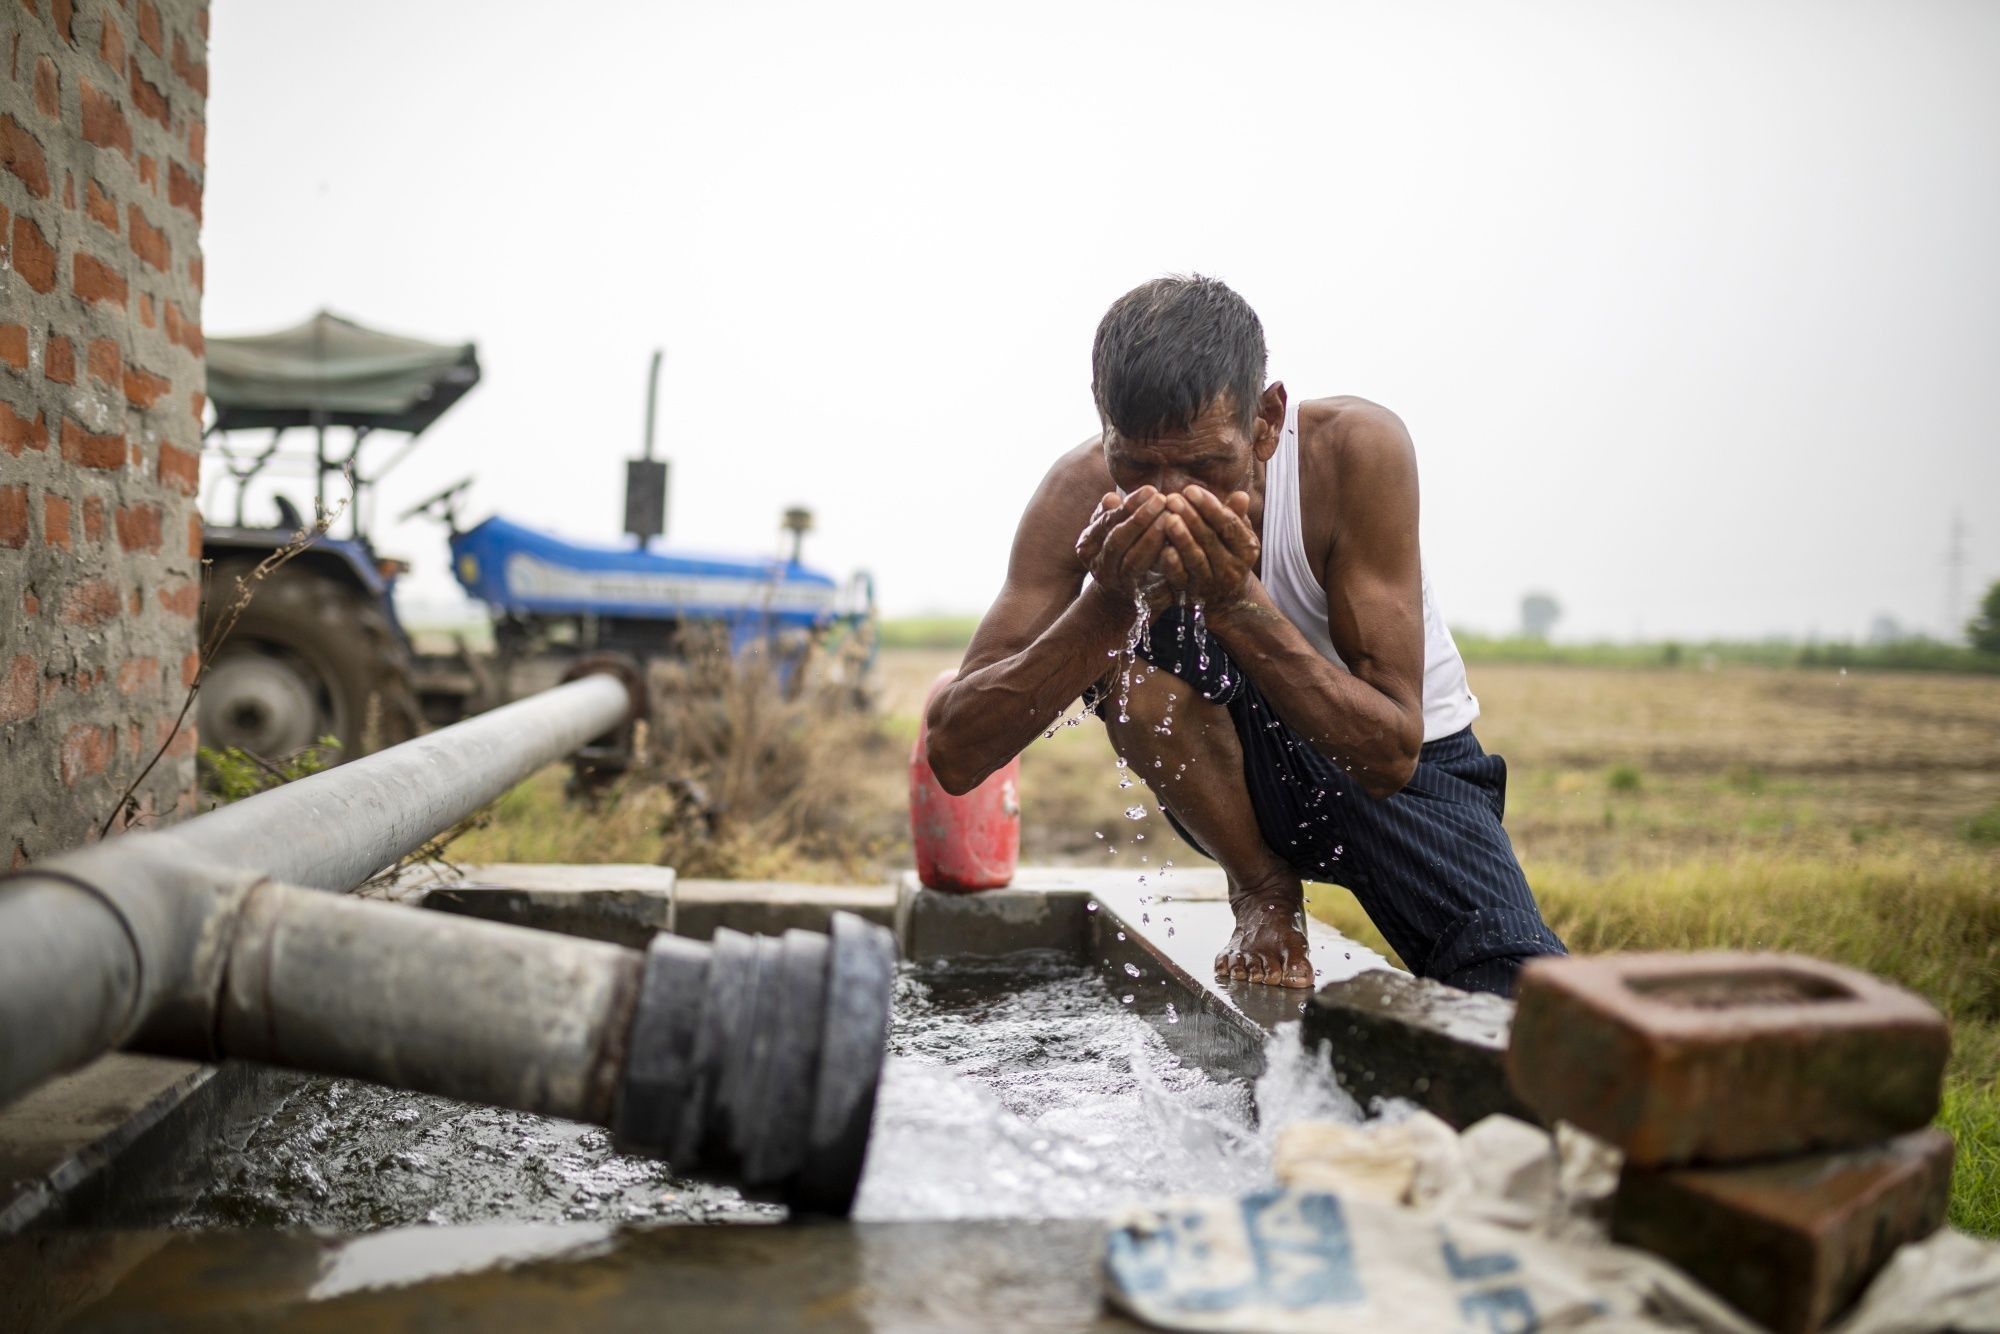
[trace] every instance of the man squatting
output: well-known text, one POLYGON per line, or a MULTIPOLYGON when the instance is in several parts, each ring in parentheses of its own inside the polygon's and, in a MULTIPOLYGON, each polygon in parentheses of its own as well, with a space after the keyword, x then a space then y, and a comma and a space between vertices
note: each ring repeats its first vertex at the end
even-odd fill
POLYGON ((1421 567, 1417 470, 1411 438, 1395 413, 1358 397, 1295 401, 1280 380, 1265 384, 1266 348, 1258 316, 1221 281, 1170 276, 1144 284, 1112 304, 1093 342, 1093 389, 1102 431, 1056 461, 1021 516, 1003 589, 977 629, 957 679, 935 695, 928 714, 930 766, 948 792, 969 792, 1084 697, 1179 833, 1225 869, 1236 929, 1214 962, 1217 978, 1302 988, 1315 985, 1303 926, 1303 878, 1345 885, 1412 971, 1466 989, 1510 994, 1525 960, 1565 949, 1543 920, 1502 825, 1506 763, 1484 752, 1470 728, 1480 709, 1421 567), (1153 611, 1128 692, 1109 664, 1128 641, 1141 597, 1153 611))

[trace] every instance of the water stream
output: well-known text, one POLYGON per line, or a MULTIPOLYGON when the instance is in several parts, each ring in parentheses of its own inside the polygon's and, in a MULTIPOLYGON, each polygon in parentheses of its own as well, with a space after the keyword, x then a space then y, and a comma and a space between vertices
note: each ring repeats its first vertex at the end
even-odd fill
MULTIPOLYGON (((1267 1072, 1253 1094, 1175 1059, 1147 1020, 1123 1006, 1096 972, 1056 953, 1029 952, 992 959, 949 960, 902 967, 868 1166, 855 1212, 859 1218, 1087 1217, 1174 1193, 1244 1191, 1268 1179, 1269 1145, 1278 1127, 1304 1117, 1356 1120, 1356 1104, 1334 1085, 1323 1063, 1305 1059, 1294 1033, 1273 1040, 1267 1072)), ((718 1222, 775 1218, 780 1210, 745 1201, 731 1189, 684 1181, 656 1159, 618 1154, 602 1129, 338 1079, 302 1077, 239 1148, 218 1153, 205 1188, 173 1220, 181 1227, 322 1227, 357 1233, 407 1224, 521 1221, 718 1222)))

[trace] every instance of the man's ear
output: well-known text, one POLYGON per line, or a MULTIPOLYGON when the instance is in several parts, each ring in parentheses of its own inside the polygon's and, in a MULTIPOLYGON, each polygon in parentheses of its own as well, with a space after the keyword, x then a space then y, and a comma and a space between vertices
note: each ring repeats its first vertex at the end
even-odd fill
POLYGON ((1253 444, 1254 453, 1260 461, 1267 461, 1274 455, 1282 433, 1288 401, 1287 391, 1282 381, 1274 381, 1264 390, 1259 399, 1253 444))

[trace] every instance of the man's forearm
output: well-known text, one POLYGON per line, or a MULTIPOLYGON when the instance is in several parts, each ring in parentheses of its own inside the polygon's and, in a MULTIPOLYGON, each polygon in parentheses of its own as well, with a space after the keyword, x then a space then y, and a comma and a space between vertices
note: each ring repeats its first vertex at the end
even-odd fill
POLYGON ((1391 795, 1408 781, 1422 740, 1422 716, 1411 717, 1387 695, 1322 655, 1272 602, 1260 581, 1251 577, 1243 597, 1227 607, 1210 610, 1206 622, 1239 668, 1250 677, 1284 722, 1321 753, 1352 773, 1363 790, 1376 797, 1391 795))
POLYGON ((1135 612, 1094 582, 1086 582, 1082 592, 1048 628, 1022 651, 957 678, 936 694, 928 710, 928 760, 941 785, 954 794, 969 791, 1046 731, 1080 694, 1107 674, 1112 656, 1125 644, 1135 612))

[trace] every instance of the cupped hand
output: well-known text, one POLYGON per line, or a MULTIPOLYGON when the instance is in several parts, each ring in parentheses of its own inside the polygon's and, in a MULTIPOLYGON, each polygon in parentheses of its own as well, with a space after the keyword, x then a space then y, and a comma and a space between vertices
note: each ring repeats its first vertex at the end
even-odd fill
POLYGON ((1116 492, 1106 493, 1077 541, 1076 550, 1095 582, 1123 599, 1169 597, 1173 594, 1159 560, 1168 543, 1164 522, 1169 498, 1150 486, 1141 487, 1121 498, 1116 492))
POLYGON ((1161 557, 1161 569, 1172 586, 1194 600, 1216 609, 1242 597, 1250 576, 1256 571, 1262 544, 1248 519, 1249 497, 1245 491, 1234 492, 1225 500, 1195 484, 1180 493, 1166 497, 1161 523, 1166 540, 1161 557))

